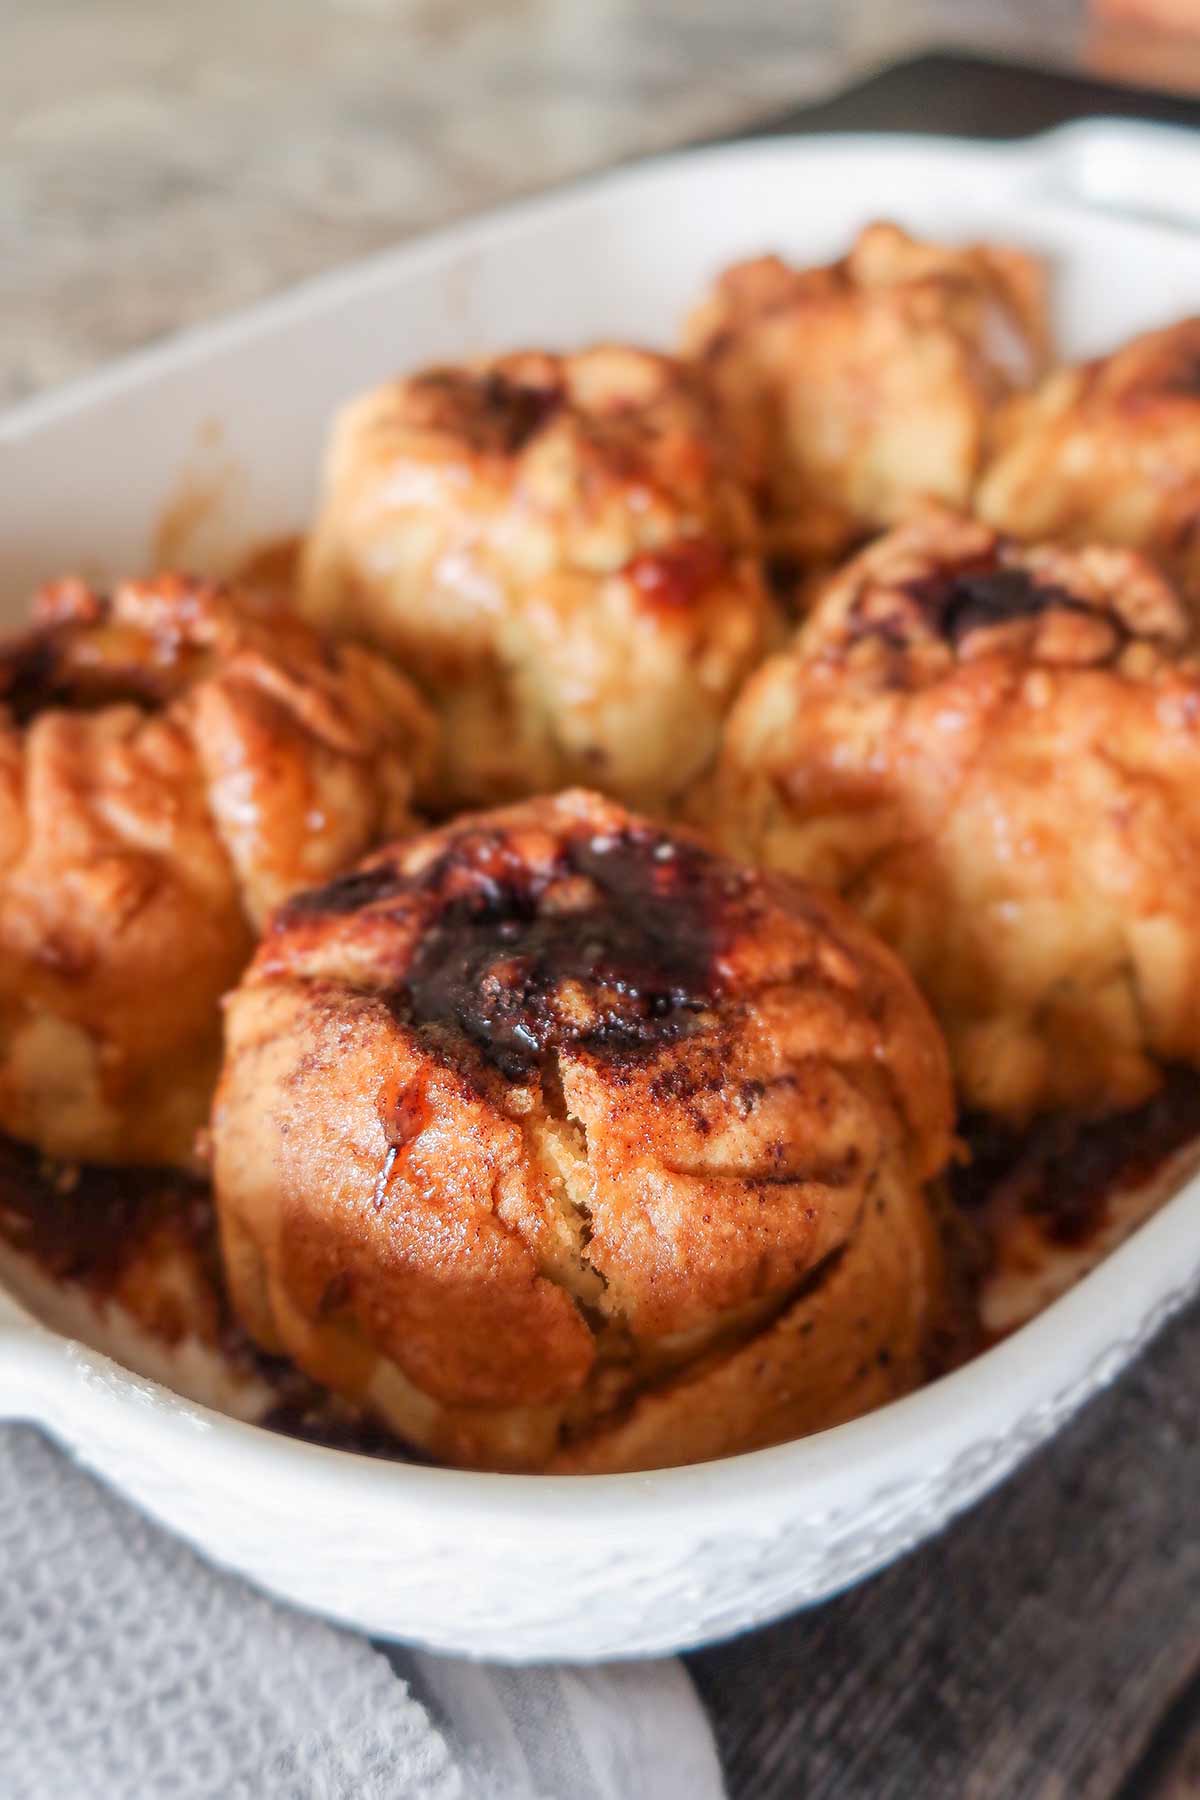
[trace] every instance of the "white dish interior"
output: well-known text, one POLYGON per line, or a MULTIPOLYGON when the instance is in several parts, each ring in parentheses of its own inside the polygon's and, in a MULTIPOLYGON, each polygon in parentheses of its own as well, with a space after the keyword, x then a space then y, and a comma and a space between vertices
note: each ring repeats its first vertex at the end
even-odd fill
MULTIPOLYGON (((1200 141, 1183 132, 1095 122, 1015 146, 879 137, 777 139, 659 160, 443 233, 151 352, 0 420, 0 586, 12 621, 35 582, 68 569, 98 575, 145 568, 165 546, 174 561, 221 569, 256 544, 304 526, 329 415, 343 398, 402 367, 522 344, 562 346, 611 337, 670 344, 685 307, 723 263, 768 248, 810 263, 839 253, 859 225, 883 215, 935 237, 1012 239, 1052 259, 1060 341, 1069 355, 1098 351, 1134 331, 1200 309, 1200 242, 1186 195, 1200 193, 1200 141)), ((284 1439, 180 1398, 0 1301, 0 1413, 37 1420, 169 1526, 279 1594, 367 1629, 459 1652, 515 1660, 624 1656, 672 1650, 745 1628, 837 1591, 918 1542, 1004 1475, 1130 1359, 1164 1319, 1200 1286, 1200 1181, 1190 1181, 1126 1244, 1030 1325, 956 1374, 877 1414, 806 1441, 701 1467, 646 1475, 578 1479, 484 1476, 381 1463, 284 1439)))

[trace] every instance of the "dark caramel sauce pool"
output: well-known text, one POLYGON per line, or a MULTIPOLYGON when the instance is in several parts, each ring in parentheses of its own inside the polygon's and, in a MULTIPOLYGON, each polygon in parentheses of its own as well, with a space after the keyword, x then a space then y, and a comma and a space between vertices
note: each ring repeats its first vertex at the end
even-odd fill
POLYGON ((971 1156, 951 1174, 954 1201, 967 1213, 998 1224, 1017 1211, 1036 1215, 1052 1242, 1073 1248, 1084 1247, 1107 1221, 1109 1198, 1118 1190, 1145 1186, 1170 1158, 1200 1136, 1200 1072, 1181 1068, 1169 1070, 1161 1090, 1141 1107, 1093 1121, 1066 1114, 1048 1117, 1022 1132, 1001 1128, 977 1115, 966 1115, 960 1123, 960 1135, 971 1156))
POLYGON ((371 1421, 353 1418, 284 1360, 264 1355, 248 1340, 231 1312, 224 1289, 214 1208, 208 1183, 177 1171, 58 1164, 0 1134, 0 1236, 53 1280, 82 1289, 96 1302, 116 1301, 140 1327, 169 1346, 196 1334, 220 1355, 230 1369, 265 1383, 275 1396, 259 1424, 331 1447, 411 1461, 408 1450, 371 1421), (155 1277, 164 1257, 187 1270, 186 1301, 155 1277))

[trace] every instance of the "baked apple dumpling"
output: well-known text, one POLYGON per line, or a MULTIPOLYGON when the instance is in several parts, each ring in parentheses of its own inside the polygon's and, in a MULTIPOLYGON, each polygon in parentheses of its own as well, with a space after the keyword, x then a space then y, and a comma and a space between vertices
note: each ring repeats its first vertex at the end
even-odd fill
POLYGON ((386 386, 352 403, 337 420, 328 456, 324 498, 302 567, 300 605, 310 620, 391 650, 431 696, 446 725, 436 800, 443 809, 514 798, 581 780, 637 804, 662 808, 712 760, 725 711, 742 679, 770 645, 775 618, 760 575, 756 517, 704 395, 690 373, 672 359, 622 347, 602 347, 571 355, 515 354, 484 363, 433 369, 386 386))
POLYGON ((892 223, 875 223, 862 231, 844 258, 829 266, 798 270, 772 255, 731 266, 687 323, 683 343, 710 380, 748 466, 758 467, 772 553, 803 566, 827 561, 867 534, 895 522, 922 498, 965 505, 979 472, 987 428, 996 405, 1033 381, 1045 364, 1048 347, 1044 270, 1036 259, 1018 250, 985 244, 954 248, 916 240, 892 223))
POLYGON ((1109 356, 1051 373, 1033 392, 1010 401, 995 421, 993 449, 978 490, 976 509, 990 524, 1028 540, 1048 539, 1076 545, 1102 541, 1149 552, 1194 598, 1200 595, 1200 318, 1192 318, 1135 338, 1109 356))
POLYGON ((728 850, 835 887, 902 956, 942 1020, 965 1104, 1020 1125, 1038 1112, 1067 1108, 1096 1113, 1136 1105, 1156 1088, 1168 1063, 1200 1064, 1200 677, 1191 620, 1175 591, 1149 562, 1123 549, 1025 548, 968 519, 938 514, 899 528, 862 553, 829 582, 791 650, 769 661, 749 683, 730 721, 716 788, 717 831, 728 850))
POLYGON ((472 817, 378 853, 350 874, 283 907, 227 1008, 226 1058, 213 1120, 215 1190, 231 1300, 253 1337, 433 1457, 467 1467, 612 1470, 692 1461, 767 1444, 847 1418, 914 1386, 926 1372, 946 1290, 927 1188, 949 1155, 952 1101, 943 1040, 902 967, 837 900, 733 864, 588 792, 575 791, 472 817))
POLYGON ((231 593, 173 575, 97 593, 77 581, 62 581, 39 594, 30 630, 0 645, 0 1128, 56 1157, 95 1161, 187 1163, 209 1108, 220 1056, 219 996, 240 976, 265 913, 294 890, 326 877, 381 837, 409 827, 413 783, 430 751, 433 723, 404 679, 367 651, 326 645, 297 621, 255 618, 231 593))

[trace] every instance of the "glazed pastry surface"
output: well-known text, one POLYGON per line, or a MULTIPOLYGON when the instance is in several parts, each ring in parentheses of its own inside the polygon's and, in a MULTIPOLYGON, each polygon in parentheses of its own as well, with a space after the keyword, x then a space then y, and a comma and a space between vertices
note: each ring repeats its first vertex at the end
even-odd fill
POLYGON ((985 244, 953 248, 917 240, 893 224, 877 223, 862 231, 844 258, 826 267, 798 269, 771 255, 730 267, 687 322, 683 345, 709 378, 747 465, 757 468, 772 552, 803 565, 826 562, 869 533, 894 523, 923 498, 965 505, 978 475, 988 424, 997 405, 1029 384, 1044 367, 1049 349, 1044 272, 1038 260, 1016 249, 985 244))
POLYGON ((618 345, 562 356, 534 352, 426 371, 371 392, 347 408, 335 424, 327 459, 324 496, 301 570, 301 607, 311 620, 386 648, 420 681, 445 723, 435 803, 439 810, 509 799, 583 780, 645 807, 662 808, 708 765, 735 688, 773 641, 777 623, 759 568, 759 530, 747 489, 700 383, 673 359, 618 345))
POLYGON ((636 1467, 745 1449, 852 1415, 922 1379, 945 1288, 927 1189, 949 1154, 952 1103, 943 1042, 901 966, 836 900, 736 865, 597 796, 578 791, 470 818, 392 849, 282 909, 228 1007, 226 1061, 214 1117, 215 1188, 232 1301, 253 1336, 353 1402, 370 1404, 407 1440, 441 1460, 483 1467, 636 1467))
POLYGON ((77 580, 57 583, 37 597, 31 629, 0 647, 0 1128, 54 1156, 97 1161, 188 1163, 209 1106, 220 1054, 220 995, 239 978, 266 912, 292 891, 328 875, 379 837, 410 828, 412 788, 432 746, 433 723, 405 680, 366 651, 328 646, 297 621, 257 617, 230 592, 180 577, 163 576, 98 594, 77 580))
POLYGON ((833 886, 901 953, 944 1025, 963 1102, 1018 1122, 1059 1107, 1099 1112, 1137 1104, 1159 1085, 1164 1064, 1200 1062, 1200 672, 1190 612, 1164 577, 1138 554, 1113 548, 1022 547, 967 519, 938 513, 884 536, 830 581, 790 651, 768 661, 747 686, 729 723, 714 805, 718 831, 728 850, 833 886))
POLYGON ((992 450, 977 494, 977 510, 990 524, 1028 540, 1047 538, 1074 545, 1101 541, 1149 552, 1195 598, 1200 589, 1200 318, 1192 318, 1135 338, 1106 357, 1052 372, 1032 393, 1013 400, 995 421, 992 450))

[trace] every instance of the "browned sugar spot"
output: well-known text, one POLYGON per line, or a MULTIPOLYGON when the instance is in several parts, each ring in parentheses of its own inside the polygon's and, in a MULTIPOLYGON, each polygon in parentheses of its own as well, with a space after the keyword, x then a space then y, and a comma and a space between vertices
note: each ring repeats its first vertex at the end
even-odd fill
POLYGON ((483 380, 481 390, 483 421, 489 436, 508 454, 517 454, 561 407, 563 397, 560 390, 517 383, 497 372, 491 372, 483 380))
POLYGON ((480 375, 464 369, 446 368, 433 370, 418 378, 414 392, 418 404, 431 409, 429 422, 464 434, 473 449, 485 455, 517 455, 562 407, 564 398, 560 387, 521 382, 496 370, 480 375))
POLYGON ((43 711, 66 706, 78 711, 91 711, 118 704, 134 705, 147 712, 162 706, 205 668, 205 652, 194 650, 173 629, 156 634, 112 623, 109 599, 79 590, 75 582, 63 582, 61 600, 54 586, 42 591, 35 603, 38 615, 33 628, 0 641, 0 702, 16 725, 27 726, 43 711))
POLYGON ((1200 397, 1200 350, 1182 345, 1175 356, 1171 358, 1163 372, 1160 385, 1162 392, 1187 397, 1200 397))
MULTIPOLYGON (((1093 615, 1098 611, 1056 584, 1041 583, 1023 567, 999 567, 936 574, 908 589, 934 630, 957 648, 971 633, 1041 616, 1050 610, 1064 610, 1093 615)), ((1125 634, 1120 620, 1106 611, 1103 616, 1121 636, 1125 634)))
POLYGON ((28 724, 56 698, 59 659, 54 638, 48 633, 29 637, 0 651, 0 702, 7 710, 13 722, 22 727, 28 724))
POLYGON ((312 917, 350 915, 375 902, 399 896, 411 891, 411 882, 397 871, 393 864, 384 862, 365 869, 353 870, 335 878, 325 885, 293 896, 276 915, 274 930, 285 931, 294 921, 312 917))
POLYGON ((461 837, 423 878, 434 908, 396 1004, 410 1024, 451 1026, 465 1035, 508 1080, 527 1078, 549 1051, 575 1044, 609 1056, 636 1054, 688 1033, 718 992, 717 954, 732 881, 740 890, 742 879, 708 852, 642 828, 611 835, 582 834, 562 845, 551 865, 532 868, 494 837, 478 834, 461 837))
POLYGON ((777 551, 764 559, 764 573, 767 585, 772 595, 780 604, 790 618, 799 616, 800 591, 808 571, 803 560, 794 554, 777 551))

